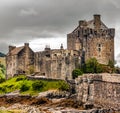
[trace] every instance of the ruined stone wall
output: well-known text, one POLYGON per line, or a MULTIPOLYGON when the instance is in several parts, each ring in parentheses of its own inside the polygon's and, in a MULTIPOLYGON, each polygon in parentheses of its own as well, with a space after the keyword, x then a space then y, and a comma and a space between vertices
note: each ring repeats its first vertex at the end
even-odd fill
POLYGON ((6 78, 9 78, 14 76, 14 75, 17 71, 17 55, 12 55, 8 57, 6 57, 7 62, 6 63, 6 71, 7 69, 6 74, 7 74, 6 78))
POLYGON ((35 65, 34 65, 36 70, 34 71, 42 73, 40 74, 46 77, 51 78, 66 79, 66 77, 69 79, 71 79, 72 75, 71 75, 73 70, 79 66, 80 61, 79 56, 79 52, 77 51, 60 49, 61 50, 51 50, 48 52, 49 51, 37 52, 35 55, 35 65))
POLYGON ((86 103, 90 103, 96 105, 96 106, 100 106, 110 108, 119 109, 120 107, 120 75, 114 74, 110 74, 104 73, 106 74, 93 74, 83 75, 83 76, 76 79, 76 87, 77 99, 86 103))

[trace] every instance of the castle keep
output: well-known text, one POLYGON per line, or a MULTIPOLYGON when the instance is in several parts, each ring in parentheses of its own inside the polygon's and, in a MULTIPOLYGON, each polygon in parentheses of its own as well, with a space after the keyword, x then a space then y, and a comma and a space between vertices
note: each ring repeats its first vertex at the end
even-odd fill
POLYGON ((89 21, 81 20, 79 23, 78 27, 71 33, 67 35, 67 49, 64 49, 62 44, 60 48, 61 49, 53 49, 52 51, 50 47, 46 47, 44 51, 39 52, 35 52, 30 48, 28 43, 26 43, 21 47, 9 46, 9 51, 6 57, 7 69, 7 78, 13 77, 14 75, 18 74, 27 73, 31 73, 35 72, 39 75, 41 75, 48 78, 52 78, 67 79, 65 78, 71 79, 71 75, 73 70, 80 67, 80 65, 90 58, 91 58, 95 57, 98 61, 99 63, 104 64, 108 64, 109 60, 114 62, 114 41, 115 29, 111 28, 108 28, 101 20, 100 15, 94 15, 94 16, 93 20, 89 21))
POLYGON ((115 29, 111 28, 108 28, 101 20, 100 15, 94 15, 94 16, 93 20, 89 21, 81 20, 80 19, 78 27, 71 33, 67 35, 67 46, 68 50, 76 50, 80 51, 80 52, 84 58, 85 61, 93 57, 97 59, 99 63, 104 64, 108 64, 109 60, 113 61, 114 63, 114 41, 115 29))

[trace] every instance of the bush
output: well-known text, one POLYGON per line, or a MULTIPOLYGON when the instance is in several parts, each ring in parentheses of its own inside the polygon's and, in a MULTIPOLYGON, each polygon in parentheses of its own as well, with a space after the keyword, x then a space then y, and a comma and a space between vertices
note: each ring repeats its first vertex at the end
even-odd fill
POLYGON ((111 66, 109 67, 114 68, 114 62, 110 60, 109 59, 108 66, 111 66))
POLYGON ((80 69, 77 69, 73 70, 72 75, 73 80, 74 79, 83 74, 83 73, 80 69))
POLYGON ((5 82, 5 78, 0 77, 0 83, 5 82))
POLYGON ((6 93, 6 87, 0 87, 0 91, 6 93))
POLYGON ((69 89, 69 85, 65 82, 63 81, 59 81, 58 85, 59 83, 59 90, 66 91, 70 90, 69 89))
POLYGON ((33 83, 32 86, 33 90, 39 90, 43 88, 44 84, 42 81, 37 81, 33 83))
POLYGON ((85 64, 85 71, 84 69, 85 73, 99 73, 103 72, 103 69, 101 64, 99 64, 95 58, 92 58, 88 60, 85 64))
POLYGON ((26 77, 25 76, 21 76, 17 78, 16 81, 17 83, 17 81, 26 80, 26 77))
POLYGON ((26 85, 28 84, 23 83, 20 88, 20 91, 23 92, 29 90, 30 86, 26 85))

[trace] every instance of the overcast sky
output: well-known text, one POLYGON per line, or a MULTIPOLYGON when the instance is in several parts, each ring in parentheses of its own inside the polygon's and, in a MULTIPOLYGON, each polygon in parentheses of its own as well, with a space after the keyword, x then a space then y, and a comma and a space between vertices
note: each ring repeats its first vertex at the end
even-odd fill
POLYGON ((17 46, 22 45, 26 42, 30 42, 30 46, 36 51, 43 50, 45 46, 46 45, 50 45, 52 49, 53 48, 59 48, 60 44, 63 43, 66 49, 66 34, 72 31, 78 25, 78 21, 84 19, 89 20, 93 19, 93 15, 96 14, 101 14, 102 21, 109 27, 111 28, 115 28, 116 30, 115 43, 115 54, 116 58, 120 61, 120 55, 118 55, 120 52, 120 4, 120 0, 99 0, 101 1, 95 0, 0 0, 0 51, 7 53, 8 49, 8 45, 15 45, 17 46))

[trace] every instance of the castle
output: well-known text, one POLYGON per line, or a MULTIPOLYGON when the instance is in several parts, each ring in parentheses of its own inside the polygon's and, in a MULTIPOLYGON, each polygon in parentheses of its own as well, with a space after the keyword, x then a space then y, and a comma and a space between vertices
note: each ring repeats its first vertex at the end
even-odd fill
POLYGON ((29 47, 29 43, 25 43, 24 46, 21 47, 9 46, 9 51, 6 57, 7 71, 6 77, 8 78, 12 77, 17 74, 26 73, 38 72, 39 74, 37 75, 41 75, 45 77, 50 78, 66 79, 66 78, 70 79, 73 77, 71 76, 73 69, 78 68, 83 64, 84 64, 86 60, 93 57, 97 59, 99 63, 104 64, 108 64, 109 60, 114 62, 114 41, 115 29, 111 28, 108 28, 101 20, 100 15, 94 15, 94 16, 93 20, 88 21, 82 20, 79 21, 79 24, 77 28, 72 32, 67 35, 67 49, 64 49, 62 44, 60 48, 61 49, 55 49, 51 50, 51 48, 47 46, 46 46, 44 51, 40 52, 35 52, 29 47))

